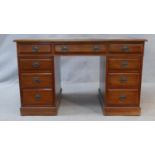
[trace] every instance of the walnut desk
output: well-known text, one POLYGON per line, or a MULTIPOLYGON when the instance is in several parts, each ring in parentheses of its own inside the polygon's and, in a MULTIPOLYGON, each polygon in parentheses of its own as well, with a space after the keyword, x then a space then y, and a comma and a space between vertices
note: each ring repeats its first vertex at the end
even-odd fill
POLYGON ((57 115, 62 91, 61 85, 60 64, 60 56, 100 56, 100 79, 99 98, 102 105, 104 115, 140 115, 141 111, 140 104, 142 73, 143 60, 145 39, 67 39, 22 39, 20 40, 14 40, 17 44, 18 63, 19 73, 20 88, 21 102, 21 115, 57 115))

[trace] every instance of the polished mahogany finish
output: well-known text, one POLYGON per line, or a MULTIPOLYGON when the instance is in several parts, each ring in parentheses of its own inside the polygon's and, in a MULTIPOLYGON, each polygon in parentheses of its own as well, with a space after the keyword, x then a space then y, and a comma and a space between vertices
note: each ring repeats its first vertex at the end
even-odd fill
POLYGON ((112 53, 127 53, 125 54, 134 53, 142 53, 143 51, 143 45, 141 44, 110 44, 109 48, 109 52, 112 53))
POLYGON ((52 88, 53 86, 53 78, 52 73, 23 73, 21 76, 21 87, 24 88, 52 88))
POLYGON ((22 45, 24 44, 20 45, 19 46, 19 51, 22 55, 22 53, 25 54, 23 53, 28 54, 26 53, 33 54, 39 54, 37 53, 42 54, 46 54, 51 52, 51 46, 49 45, 32 44, 24 45, 26 44, 22 45))
POLYGON ((129 106, 139 106, 139 102, 138 101, 139 98, 138 91, 137 89, 134 90, 130 89, 124 90, 126 89, 117 90, 119 89, 109 89, 107 92, 107 105, 110 106, 116 106, 116 107, 120 106, 124 107, 129 106))
POLYGON ((52 106, 56 105, 54 103, 53 90, 51 89, 23 89, 23 106, 37 106, 41 107, 52 106))
POLYGON ((109 63, 108 61, 109 66, 107 67, 109 67, 109 71, 111 72, 120 71, 126 72, 127 71, 139 71, 141 67, 141 58, 122 58, 118 57, 120 58, 110 58, 108 59, 109 63))
POLYGON ((30 59, 24 58, 26 59, 20 59, 19 62, 20 67, 22 71, 23 72, 27 72, 25 71, 29 72, 30 70, 33 71, 46 71, 50 72, 52 69, 52 60, 50 58, 46 59, 30 59))
POLYGON ((140 82, 140 74, 138 73, 109 73, 108 75, 108 79, 107 79, 109 87, 110 88, 135 88, 135 89, 139 86, 140 82))
POLYGON ((55 45, 55 50, 56 54, 58 52, 80 52, 78 51, 83 52, 89 52, 87 53, 94 52, 101 52, 99 53, 103 52, 106 52, 107 49, 105 48, 107 48, 106 45, 99 43, 94 44, 90 43, 83 43, 85 44, 79 43, 75 43, 77 44, 61 44, 55 45))
POLYGON ((144 44, 146 40, 142 39, 24 39, 20 40, 15 40, 17 43, 19 75, 20 86, 21 102, 21 115, 57 115, 58 110, 62 91, 61 85, 60 60, 60 56, 88 56, 86 55, 95 56, 100 56, 100 79, 99 98, 103 108, 103 113, 106 115, 141 115, 140 100, 141 90, 142 72, 144 49, 144 44))

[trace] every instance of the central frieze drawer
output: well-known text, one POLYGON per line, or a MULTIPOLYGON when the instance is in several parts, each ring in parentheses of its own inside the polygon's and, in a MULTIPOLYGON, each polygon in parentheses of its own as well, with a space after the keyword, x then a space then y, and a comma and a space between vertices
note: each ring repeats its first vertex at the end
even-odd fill
POLYGON ((25 53, 32 54, 38 54, 41 53, 39 54, 50 53, 51 51, 51 46, 50 45, 46 45, 32 44, 33 45, 29 44, 19 44, 18 46, 18 50, 20 54, 27 54, 25 53))
POLYGON ((50 73, 36 73, 38 74, 34 73, 25 73, 21 75, 21 80, 22 88, 52 88, 53 84, 53 83, 52 79, 53 81, 52 74, 50 73))
POLYGON ((60 45, 55 45, 55 51, 58 52, 106 52, 107 48, 106 49, 106 45, 102 44, 62 44, 60 45))
POLYGON ((21 71, 47 71, 51 72, 52 70, 52 65, 53 67, 52 62, 53 62, 52 59, 25 59, 23 58, 19 60, 21 71))
POLYGON ((124 53, 128 54, 133 53, 142 53, 143 51, 143 46, 144 48, 143 44, 110 44, 109 47, 109 52, 112 53, 124 53))
POLYGON ((24 89, 23 92, 23 106, 41 106, 39 107, 48 106, 53 106, 54 104, 53 94, 53 90, 51 89, 35 89, 37 90, 29 89, 24 89))

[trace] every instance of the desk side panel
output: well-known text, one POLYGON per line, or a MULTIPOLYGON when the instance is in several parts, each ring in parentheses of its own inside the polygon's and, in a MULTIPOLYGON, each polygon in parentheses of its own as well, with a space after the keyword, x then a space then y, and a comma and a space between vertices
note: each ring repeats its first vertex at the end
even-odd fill
POLYGON ((58 109, 59 106, 62 92, 61 81, 61 57, 59 56, 54 56, 54 72, 55 76, 54 74, 55 82, 55 103, 58 109))
POLYGON ((105 94, 106 90, 105 92, 106 84, 106 57, 104 56, 100 56, 100 72, 99 70, 100 77, 99 75, 100 78, 99 83, 100 81, 100 85, 98 86, 100 86, 99 91, 99 97, 101 105, 103 108, 103 103, 104 105, 106 95, 105 94))

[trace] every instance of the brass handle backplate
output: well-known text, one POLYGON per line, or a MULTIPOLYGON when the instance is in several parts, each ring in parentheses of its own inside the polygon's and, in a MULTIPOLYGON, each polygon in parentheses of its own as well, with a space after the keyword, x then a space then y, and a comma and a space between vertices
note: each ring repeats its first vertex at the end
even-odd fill
POLYGON ((94 53, 95 52, 100 51, 100 46, 99 45, 95 45, 93 48, 94 53))
POLYGON ((37 46, 32 46, 32 52, 37 53, 35 52, 39 52, 39 47, 37 46))
POLYGON ((37 83, 41 83, 41 79, 40 81, 39 77, 34 77, 33 80, 33 82, 37 83))
POLYGON ((121 76, 120 79, 121 84, 122 83, 126 83, 128 80, 129 79, 125 76, 121 76))
POLYGON ((121 68, 127 68, 128 66, 128 62, 129 61, 125 60, 121 62, 121 68))
POLYGON ((41 99, 41 95, 40 94, 36 94, 35 96, 35 100, 38 101, 41 99))
POLYGON ((122 51, 125 52, 129 52, 129 47, 126 45, 125 44, 122 48, 122 51))
POLYGON ((69 50, 68 46, 64 45, 66 46, 62 46, 61 49, 62 52, 67 52, 69 50))
POLYGON ((127 95, 121 95, 119 98, 120 101, 125 101, 127 97, 125 96, 127 95))
POLYGON ((38 62, 33 62, 32 65, 33 69, 34 67, 35 69, 40 67, 40 63, 38 62))

